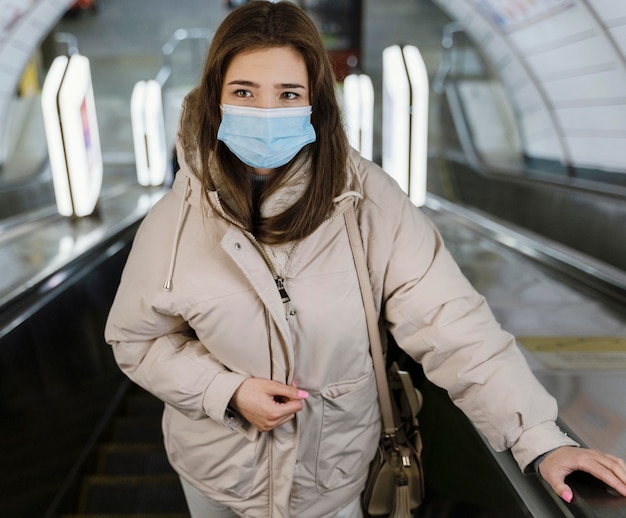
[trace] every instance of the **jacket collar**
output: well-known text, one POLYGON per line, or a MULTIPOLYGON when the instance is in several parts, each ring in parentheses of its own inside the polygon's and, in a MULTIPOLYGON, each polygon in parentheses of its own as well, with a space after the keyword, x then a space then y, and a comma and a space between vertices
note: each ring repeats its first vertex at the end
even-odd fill
MULTIPOLYGON (((281 213, 298 200, 304 193, 310 180, 310 170, 302 159, 293 169, 291 173, 282 186, 267 199, 261 209, 262 217, 270 217, 281 213)), ((202 184, 192 169, 183 158, 179 158, 180 169, 177 173, 172 189, 177 195, 185 199, 186 203, 194 207, 203 208, 202 184)), ((357 162, 360 157, 356 151, 352 150, 348 159, 346 186, 344 192, 334 200, 337 202, 346 197, 352 195, 359 199, 363 197, 362 192, 361 179, 358 173, 357 162)), ((216 191, 209 192, 209 198, 217 211, 223 214, 220 199, 228 203, 230 195, 222 186, 223 182, 221 172, 212 169, 213 180, 216 186, 216 191)))
MULTIPOLYGON (((174 271, 179 239, 184 223, 186 210, 188 205, 205 211, 201 182, 186 162, 179 147, 180 157, 179 161, 180 169, 176 174, 172 189, 181 199, 178 219, 167 276, 163 285, 163 289, 170 290, 172 286, 172 279, 174 271)), ((310 170, 302 160, 293 169, 291 175, 287 178, 282 187, 268 198, 261 209, 264 217, 281 213, 294 203, 305 191, 310 179, 310 170)), ((357 161, 359 157, 357 152, 353 151, 348 158, 346 188, 342 194, 335 198, 333 213, 342 210, 345 204, 341 202, 347 198, 353 198, 356 202, 363 197, 360 177, 358 173, 357 161)), ((215 174, 214 179, 217 189, 208 193, 213 208, 225 218, 231 220, 224 213, 221 203, 220 198, 228 196, 224 189, 220 189, 221 181, 220 174, 215 174)))

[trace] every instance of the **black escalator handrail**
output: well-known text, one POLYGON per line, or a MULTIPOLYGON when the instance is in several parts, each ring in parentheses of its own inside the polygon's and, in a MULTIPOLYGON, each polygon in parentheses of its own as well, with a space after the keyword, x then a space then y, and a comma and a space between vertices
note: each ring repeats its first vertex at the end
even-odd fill
POLYGON ((21 286, 19 292, 10 294, 0 302, 0 340, 6 336, 53 300, 62 292, 67 289, 95 268, 117 253, 132 240, 139 224, 139 220, 123 228, 120 232, 111 238, 92 248, 86 253, 76 258, 57 270, 48 272, 39 279, 34 280, 31 284, 21 286))

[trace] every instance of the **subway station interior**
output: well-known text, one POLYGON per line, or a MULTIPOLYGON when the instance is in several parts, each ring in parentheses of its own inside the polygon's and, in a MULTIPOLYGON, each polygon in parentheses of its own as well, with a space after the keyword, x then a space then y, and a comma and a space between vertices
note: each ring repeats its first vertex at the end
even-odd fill
MULTIPOLYGON (((299 0, 318 27, 333 62, 351 144, 393 176, 436 225, 464 274, 486 299, 503 328, 513 333, 536 377, 559 402, 559 426, 583 445, 626 457, 626 2, 609 0, 299 0)), ((174 139, 182 98, 197 83, 214 30, 240 2, 220 0, 0 0, 0 272, 0 516, 8 518, 133 516, 171 518, 189 516, 180 482, 162 450, 161 402, 129 381, 120 371, 103 336, 105 322, 137 228, 154 203, 168 190, 175 172, 174 139), (58 63, 74 62, 87 74, 73 82, 67 102, 81 101, 77 129, 85 161, 73 165, 81 190, 61 186, 53 171, 56 160, 73 152, 71 142, 52 152, 50 105, 46 89, 58 63), (136 109, 149 111, 145 119, 158 128, 155 147, 146 146, 148 128, 137 137, 136 109), (138 85, 155 87, 158 104, 137 108, 138 85)), ((414 515, 421 518, 626 517, 626 499, 590 477, 575 472, 569 478, 576 497, 566 504, 538 476, 522 474, 509 452, 495 452, 444 392, 425 379, 417 363, 400 358, 425 397, 420 422, 424 442, 425 502, 414 515)))

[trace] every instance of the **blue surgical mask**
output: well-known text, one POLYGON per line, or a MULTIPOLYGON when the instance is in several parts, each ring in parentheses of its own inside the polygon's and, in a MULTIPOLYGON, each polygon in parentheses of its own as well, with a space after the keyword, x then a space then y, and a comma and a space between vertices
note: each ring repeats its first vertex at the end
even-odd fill
POLYGON ((315 141, 316 137, 315 131, 310 121, 311 106, 266 109, 231 105, 222 105, 223 115, 217 136, 241 161, 254 168, 263 169, 272 169, 286 164, 306 145, 315 141))

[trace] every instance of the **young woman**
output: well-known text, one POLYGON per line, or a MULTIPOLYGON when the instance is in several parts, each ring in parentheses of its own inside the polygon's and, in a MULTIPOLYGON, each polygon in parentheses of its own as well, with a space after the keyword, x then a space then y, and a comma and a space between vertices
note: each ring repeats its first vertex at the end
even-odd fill
POLYGON ((200 85, 187 96, 179 127, 177 152, 180 165, 173 188, 152 210, 138 231, 105 331, 119 365, 130 378, 165 402, 163 426, 169 460, 181 477, 193 516, 300 517, 360 517, 359 497, 379 439, 380 417, 361 296, 342 213, 355 205, 377 306, 384 322, 400 346, 423 366, 428 378, 445 389, 497 450, 510 448, 521 468, 527 470, 540 455, 552 451, 540 464, 540 473, 561 497, 572 499, 564 477, 573 470, 585 469, 626 495, 626 465, 615 457, 580 448, 556 427, 557 405, 534 378, 512 336, 502 331, 482 298, 461 274, 431 223, 381 169, 349 150, 335 96, 333 73, 319 34, 307 16, 293 4, 253 1, 229 14, 215 34, 200 85))

